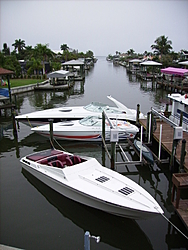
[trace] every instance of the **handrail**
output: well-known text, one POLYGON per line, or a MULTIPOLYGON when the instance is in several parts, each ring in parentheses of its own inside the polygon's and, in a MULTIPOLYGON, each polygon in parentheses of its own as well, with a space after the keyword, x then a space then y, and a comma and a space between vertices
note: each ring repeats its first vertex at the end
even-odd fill
POLYGON ((174 122, 169 119, 162 114, 157 111, 151 107, 151 112, 155 114, 171 125, 177 127, 179 126, 174 122))

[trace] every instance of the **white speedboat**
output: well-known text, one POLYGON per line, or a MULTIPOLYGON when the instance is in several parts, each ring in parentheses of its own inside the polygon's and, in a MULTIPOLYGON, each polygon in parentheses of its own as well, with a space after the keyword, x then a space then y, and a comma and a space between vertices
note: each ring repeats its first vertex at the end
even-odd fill
MULTIPOLYGON (((86 106, 64 107, 49 109, 30 113, 16 116, 15 118, 19 121, 24 123, 27 125, 32 126, 36 126, 43 125, 47 123, 49 123, 49 119, 53 119, 54 122, 59 122, 65 120, 74 120, 81 119, 85 117, 90 116, 99 115, 104 111, 106 112, 109 118, 113 118, 117 119, 126 120, 133 122, 137 121, 136 120, 137 111, 136 110, 127 108, 127 107, 110 96, 106 96, 117 106, 108 106, 108 105, 96 102, 92 102, 92 103, 86 106)), ((141 112, 139 115, 140 118, 145 118, 145 117, 141 112)))
MULTIPOLYGON (((102 141, 102 120, 101 116, 90 116, 79 120, 67 121, 63 122, 53 123, 53 135, 55 139, 66 140, 84 141, 97 142, 102 141)), ((120 140, 133 139, 139 131, 138 127, 128 122, 121 120, 114 120, 110 119, 110 121, 113 126, 117 132, 118 134, 118 139, 120 140)), ((50 137, 50 126, 48 125, 42 125, 44 126, 35 127, 31 129, 31 130, 40 134, 46 137, 50 137)), ((105 141, 109 141, 111 137, 111 127, 108 121, 106 119, 105 122, 105 141)))
POLYGON ((112 170, 102 166, 95 158, 77 156, 69 153, 54 149, 51 149, 39 152, 23 157, 20 161, 24 169, 26 170, 45 184, 66 197, 83 204, 115 215, 135 219, 146 219, 163 213, 163 211, 154 198, 145 190, 139 185, 128 178, 112 170))
POLYGON ((182 123, 183 130, 188 132, 188 95, 186 94, 182 95, 178 93, 174 93, 172 94, 168 94, 168 98, 172 101, 171 114, 169 118, 171 120, 179 126, 180 122, 180 121, 181 111, 183 116, 182 123))

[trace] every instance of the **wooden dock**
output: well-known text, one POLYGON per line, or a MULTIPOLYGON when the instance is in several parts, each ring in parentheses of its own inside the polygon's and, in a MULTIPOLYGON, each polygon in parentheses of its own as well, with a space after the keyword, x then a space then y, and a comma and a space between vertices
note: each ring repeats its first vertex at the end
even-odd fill
MULTIPOLYGON (((161 144, 163 149, 171 155, 172 151, 173 141, 174 132, 174 128, 170 125, 164 121, 160 120, 157 120, 156 123, 157 127, 154 133, 153 134, 153 138, 158 142, 159 142, 160 132, 160 126, 162 123, 162 131, 161 144)), ((183 139, 185 139, 187 143, 186 144, 186 152, 184 166, 185 171, 188 172, 188 134, 187 132, 183 132, 183 139)), ((182 144, 180 141, 177 146, 176 153, 175 157, 178 163, 180 163, 181 153, 181 148, 182 144)), ((146 129, 147 120, 145 119, 141 119, 140 122, 141 125, 146 129)))
MULTIPOLYGON (((187 229, 188 231, 188 199, 180 199, 180 191, 183 189, 188 189, 188 134, 187 132, 183 132, 183 139, 185 139, 187 143, 186 144, 186 153, 185 157, 184 166, 185 173, 181 173, 173 174, 172 181, 173 185, 172 196, 172 203, 174 207, 175 210, 180 218, 187 229), (176 201, 175 198, 175 190, 177 190, 176 197, 176 201)), ((159 120, 155 122, 157 123, 157 127, 154 133, 153 134, 153 138, 158 142, 159 142, 160 134, 160 126, 162 123, 162 131, 161 144, 164 150, 168 152, 171 156, 173 144, 174 128, 169 124, 164 121, 160 120, 159 120)), ((177 147, 175 157, 177 162, 180 163, 182 142, 180 142, 177 147)), ((146 129, 147 120, 146 119, 142 119, 141 121, 140 119, 140 124, 146 129)))

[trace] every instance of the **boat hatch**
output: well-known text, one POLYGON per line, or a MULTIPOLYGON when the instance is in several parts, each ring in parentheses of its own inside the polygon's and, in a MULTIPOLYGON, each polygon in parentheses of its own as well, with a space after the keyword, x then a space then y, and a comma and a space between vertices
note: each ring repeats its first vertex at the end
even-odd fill
POLYGON ((125 187, 117 191, 125 195, 128 195, 134 192, 134 190, 127 187, 125 187))
POLYGON ((61 109, 58 111, 63 112, 71 112, 73 110, 71 109, 61 109))
POLYGON ((110 180, 108 177, 102 176, 100 177, 99 177, 96 179, 94 179, 102 183, 107 181, 110 180))

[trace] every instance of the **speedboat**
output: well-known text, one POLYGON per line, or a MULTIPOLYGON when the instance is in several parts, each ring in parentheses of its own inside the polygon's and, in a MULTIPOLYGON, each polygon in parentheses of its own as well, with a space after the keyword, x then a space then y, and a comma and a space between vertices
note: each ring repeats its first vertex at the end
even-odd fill
MULTIPOLYGON (((55 139, 66 140, 84 141, 97 142, 102 141, 102 120, 101 116, 90 116, 79 120, 67 121, 63 122, 53 123, 53 135, 55 139)), ((119 140, 133 139, 139 131, 138 127, 126 121, 120 120, 114 120, 110 119, 110 124, 106 119, 105 122, 105 141, 109 141, 111 137, 111 124, 116 131, 117 131, 119 140)), ((50 137, 50 126, 48 125, 42 125, 44 126, 35 127, 31 129, 31 130, 40 134, 46 137, 50 137)))
POLYGON ((20 161, 24 169, 51 188, 64 196, 75 201, 93 208, 101 210, 108 213, 123 217, 126 217, 134 219, 147 219, 157 215, 163 214, 163 211, 157 202, 148 192, 135 182, 124 176, 114 171, 103 166, 94 158, 76 155, 52 148, 44 151, 36 152, 27 156, 23 157, 20 161))
POLYGON ((172 121, 177 124, 178 127, 180 123, 181 112, 183 116, 182 123, 183 130, 188 132, 188 95, 186 94, 182 95, 178 93, 171 93, 173 94, 168 94, 168 98, 172 101, 171 114, 169 118, 172 121))
MULTIPOLYGON (((53 122, 59 122, 65 120, 76 120, 81 119, 88 116, 91 116, 100 115, 104 110, 110 119, 111 118, 131 121, 132 122, 136 122, 137 111, 136 110, 127 108, 127 107, 112 97, 111 96, 107 96, 107 98, 111 100, 117 106, 108 106, 108 105, 97 102, 93 102, 90 104, 86 106, 65 107, 61 107, 57 108, 43 110, 21 115, 16 116, 15 118, 19 121, 27 125, 32 126, 38 126, 43 125, 49 123, 49 119, 53 119, 53 122)), ((139 117, 140 119, 146 117, 141 113, 140 112, 139 117)))

